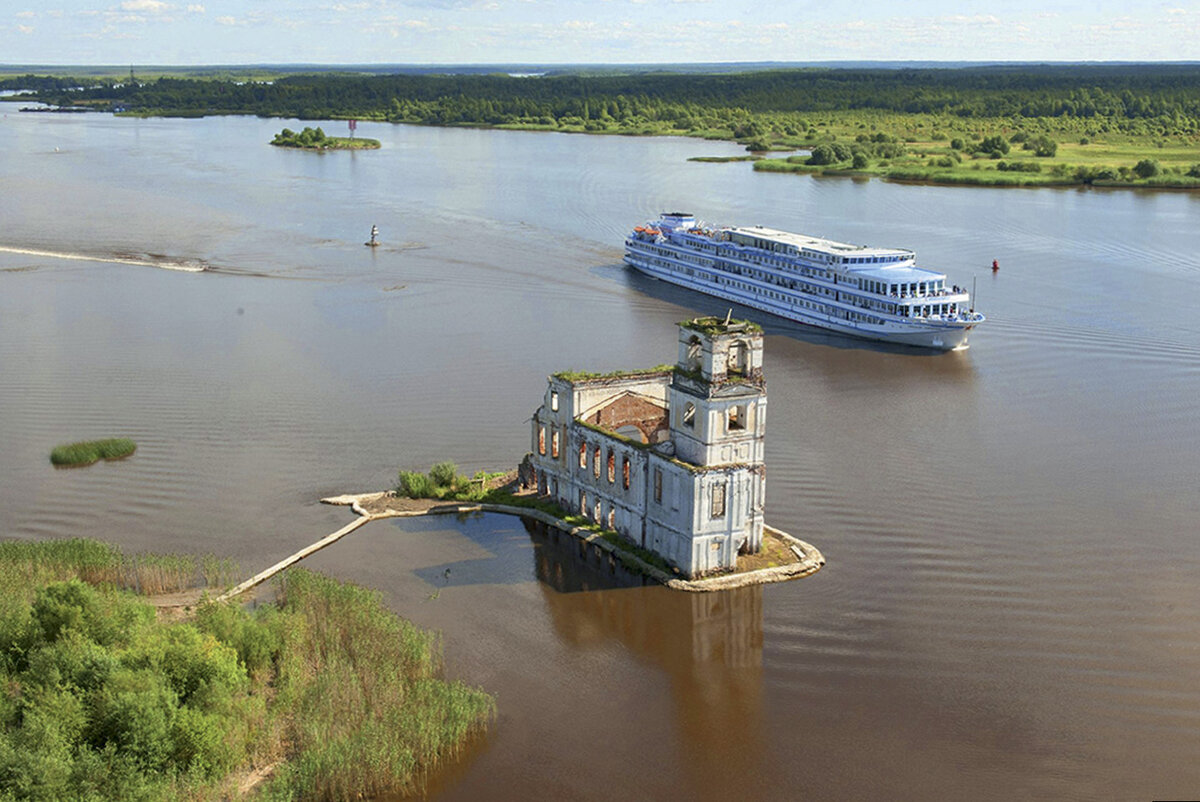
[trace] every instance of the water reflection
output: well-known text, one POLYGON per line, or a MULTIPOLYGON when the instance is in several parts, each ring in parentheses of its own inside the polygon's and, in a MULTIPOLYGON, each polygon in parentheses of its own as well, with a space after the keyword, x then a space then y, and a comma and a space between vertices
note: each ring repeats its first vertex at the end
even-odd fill
POLYGON ((536 571, 554 630, 560 641, 576 649, 601 648, 614 640, 639 660, 654 665, 668 677, 678 746, 683 752, 693 797, 714 798, 745 794, 748 776, 761 776, 766 744, 763 726, 762 681, 763 633, 763 586, 759 586, 718 593, 683 593, 641 581, 594 547, 579 548, 577 538, 532 521, 525 524, 536 546, 536 571), (561 604, 554 595, 617 585, 627 589, 610 592, 579 593, 561 604))

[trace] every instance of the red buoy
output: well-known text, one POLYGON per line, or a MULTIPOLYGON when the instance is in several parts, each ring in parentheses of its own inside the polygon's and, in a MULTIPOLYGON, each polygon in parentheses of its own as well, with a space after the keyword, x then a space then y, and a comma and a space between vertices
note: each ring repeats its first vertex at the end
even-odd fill
POLYGON ((994 259, 992 263, 992 271, 995 272, 999 270, 999 267, 998 260, 994 259))

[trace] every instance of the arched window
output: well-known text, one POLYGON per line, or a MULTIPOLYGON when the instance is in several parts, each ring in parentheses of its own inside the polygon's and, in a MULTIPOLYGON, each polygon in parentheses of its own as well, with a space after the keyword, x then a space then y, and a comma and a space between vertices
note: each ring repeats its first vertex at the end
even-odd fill
POLYGON ((749 372, 749 345, 743 340, 738 340, 730 345, 728 353, 727 364, 727 370, 732 373, 745 374, 749 372))
POLYGON ((686 368, 693 371, 699 370, 701 366, 701 359, 702 345, 700 339, 693 335, 688 342, 687 359, 686 368))
POLYGON ((727 428, 730 431, 744 430, 746 427, 746 407, 734 405, 728 409, 727 428))
POLYGON ((696 409, 694 403, 688 402, 685 406, 682 417, 682 421, 683 425, 690 428, 694 428, 695 424, 695 417, 696 409))

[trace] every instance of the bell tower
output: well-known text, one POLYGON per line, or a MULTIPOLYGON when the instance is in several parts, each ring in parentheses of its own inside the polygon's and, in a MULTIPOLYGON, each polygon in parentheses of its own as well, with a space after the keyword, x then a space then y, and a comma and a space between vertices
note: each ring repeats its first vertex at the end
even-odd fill
POLYGON ((669 393, 672 437, 676 458, 700 467, 731 466, 759 467, 763 465, 766 400, 765 382, 762 372, 763 330, 752 322, 708 317, 679 323, 678 358, 669 393))

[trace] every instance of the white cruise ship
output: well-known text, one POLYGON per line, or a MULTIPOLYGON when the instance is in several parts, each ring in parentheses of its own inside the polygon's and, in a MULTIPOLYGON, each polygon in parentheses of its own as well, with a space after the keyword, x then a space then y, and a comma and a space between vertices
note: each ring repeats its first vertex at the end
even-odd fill
POLYGON ((946 285, 946 275, 914 266, 913 251, 859 246, 762 227, 704 227, 689 213, 665 213, 653 224, 636 227, 625 242, 625 262, 648 275, 805 324, 864 338, 940 350, 966 349, 968 332, 986 318, 972 309, 967 288, 946 285))

